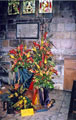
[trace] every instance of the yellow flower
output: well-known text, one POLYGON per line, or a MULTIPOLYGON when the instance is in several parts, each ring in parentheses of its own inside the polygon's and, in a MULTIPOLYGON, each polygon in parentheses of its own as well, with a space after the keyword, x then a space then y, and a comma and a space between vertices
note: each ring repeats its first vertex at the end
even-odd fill
POLYGON ((43 76, 42 70, 41 72, 40 70, 40 75, 43 76))
POLYGON ((30 57, 30 51, 27 55, 27 58, 30 57))
POLYGON ((51 79, 52 79, 51 75, 50 78, 51 79))
POLYGON ((25 100, 25 97, 23 97, 23 100, 25 100))
POLYGON ((8 97, 11 98, 13 97, 13 94, 12 94, 8 97))
POLYGON ((25 44, 24 49, 25 51, 27 47, 27 46, 25 44))
POLYGON ((22 99, 23 97, 24 96, 20 96, 19 99, 22 99))
POLYGON ((41 40, 41 46, 43 46, 44 40, 43 42, 43 37, 41 40))
POLYGON ((36 52, 36 48, 34 47, 31 49, 36 52))
POLYGON ((52 75, 52 72, 49 72, 50 75, 52 75))
POLYGON ((40 68, 40 66, 35 62, 36 65, 39 70, 40 68))
POLYGON ((39 71, 35 70, 37 74, 39 71))
POLYGON ((17 97, 18 95, 19 94, 15 92, 15 96, 17 97))
POLYGON ((24 104, 28 103, 27 102, 27 100, 24 100, 24 104))
POLYGON ((22 104, 23 102, 23 100, 21 100, 20 99, 19 104, 22 104))
POLYGON ((47 59, 45 57, 44 63, 46 64, 47 63, 47 59))
POLYGON ((14 59, 16 58, 12 55, 9 56, 13 59, 14 59))

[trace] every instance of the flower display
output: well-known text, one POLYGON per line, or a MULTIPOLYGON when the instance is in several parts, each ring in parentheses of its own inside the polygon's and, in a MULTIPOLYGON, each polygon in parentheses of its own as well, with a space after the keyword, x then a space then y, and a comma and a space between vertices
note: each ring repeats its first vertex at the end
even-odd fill
POLYGON ((28 69, 31 65, 31 64, 33 61, 32 57, 30 55, 30 51, 32 50, 28 49, 27 51, 26 44, 24 47, 23 44, 22 44, 15 49, 10 50, 8 54, 10 57, 13 64, 12 65, 12 69, 11 67, 12 71, 17 72, 18 70, 18 68, 22 67, 23 68, 27 68, 28 69))
POLYGON ((27 89, 22 86, 24 85, 19 85, 18 83, 16 84, 14 85, 16 86, 11 86, 8 93, 9 97, 8 95, 8 100, 10 101, 11 105, 10 106, 15 110, 20 110, 24 108, 28 108, 31 107, 31 101, 25 94, 25 93, 27 89))
POLYGON ((34 87, 42 88, 42 87, 46 88, 44 87, 49 88, 54 88, 53 83, 53 81, 52 80, 54 75, 57 75, 57 71, 55 69, 55 64, 53 60, 53 55, 51 51, 51 47, 52 45, 49 40, 46 40, 47 32, 43 35, 43 36, 41 40, 41 42, 39 45, 37 42, 33 42, 33 47, 31 52, 33 57, 33 61, 32 68, 34 68, 29 70, 34 73, 34 81, 33 79, 34 83, 34 87))
POLYGON ((11 102, 12 105, 11 106, 16 110, 20 110, 24 108, 28 108, 31 107, 31 103, 33 105, 35 105, 35 101, 37 104, 37 93, 40 88, 43 88, 45 92, 47 87, 48 90, 48 88, 53 89, 54 87, 53 83, 54 85, 53 79, 56 74, 57 76, 57 70, 55 68, 54 56, 51 50, 53 44, 48 40, 46 39, 47 35, 47 32, 45 32, 45 33, 42 37, 40 43, 33 41, 33 44, 32 49, 27 49, 26 44, 25 46, 22 44, 17 47, 17 48, 10 50, 8 54, 10 57, 12 62, 12 66, 11 70, 16 73, 16 83, 15 81, 13 86, 12 84, 12 88, 9 91, 9 98, 11 102), (32 99, 30 102, 30 100, 25 94, 27 90, 34 90, 34 94, 32 99), (18 70, 20 75, 18 79, 18 70), (36 89, 33 89, 34 88, 36 89))

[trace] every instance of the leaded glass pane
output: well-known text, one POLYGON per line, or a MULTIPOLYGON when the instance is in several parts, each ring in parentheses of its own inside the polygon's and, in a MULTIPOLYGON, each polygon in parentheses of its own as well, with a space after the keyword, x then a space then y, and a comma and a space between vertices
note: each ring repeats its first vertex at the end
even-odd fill
POLYGON ((52 0, 39 0, 39 13, 51 13, 52 11, 52 0))
POLYGON ((35 13, 35 0, 27 0, 23 1, 23 14, 26 14, 35 13))
POLYGON ((19 1, 13 1, 15 0, 11 1, 8 1, 8 15, 12 15, 19 14, 20 9, 19 5, 19 1))

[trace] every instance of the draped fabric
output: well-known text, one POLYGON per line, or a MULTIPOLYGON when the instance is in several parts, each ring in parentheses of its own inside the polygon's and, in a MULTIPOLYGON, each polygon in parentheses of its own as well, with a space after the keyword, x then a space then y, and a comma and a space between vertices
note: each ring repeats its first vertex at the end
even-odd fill
MULTIPOLYGON (((18 73, 17 71, 15 75, 16 79, 16 83, 17 83, 19 79, 19 83, 24 85, 24 87, 29 88, 30 85, 32 80, 33 74, 31 72, 30 74, 28 70, 24 68, 20 68, 18 73)), ((33 87, 33 82, 32 84, 32 88, 29 89, 32 89, 33 87)))

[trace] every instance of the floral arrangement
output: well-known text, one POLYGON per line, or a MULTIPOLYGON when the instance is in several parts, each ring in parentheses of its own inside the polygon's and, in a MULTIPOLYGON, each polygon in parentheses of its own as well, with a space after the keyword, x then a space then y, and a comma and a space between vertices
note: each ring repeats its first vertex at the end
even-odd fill
POLYGON ((22 86, 24 85, 19 85, 18 83, 14 85, 16 86, 14 87, 15 86, 11 86, 11 89, 10 87, 8 94, 9 94, 8 98, 10 102, 11 101, 10 103, 12 104, 10 105, 13 109, 14 107, 14 110, 20 110, 24 108, 28 108, 31 107, 31 101, 26 95, 25 97, 25 93, 27 89, 22 86))
POLYGON ((33 44, 32 49, 27 49, 26 45, 24 46, 22 45, 24 44, 22 44, 15 49, 10 50, 9 53, 8 53, 11 59, 12 63, 12 67, 11 69, 12 71, 17 73, 18 71, 18 69, 20 69, 20 73, 22 74, 18 80, 17 83, 18 81, 17 85, 15 82, 14 84, 9 91, 9 97, 10 101, 12 101, 11 103, 13 108, 17 110, 22 110, 20 109, 31 107, 31 103, 34 103, 36 94, 35 93, 32 101, 30 101, 30 100, 25 94, 27 90, 30 90, 34 88, 32 87, 36 88, 35 91, 39 89, 40 88, 48 88, 53 89, 54 87, 52 79, 54 78, 54 75, 57 75, 57 71, 55 69, 54 56, 51 51, 52 45, 52 43, 48 40, 46 39, 47 33, 47 32, 42 36, 41 41, 42 42, 38 43, 34 41, 33 44), (28 74, 28 72, 31 73, 31 71, 34 75, 33 76, 33 80, 31 76, 31 75, 28 74), (29 85, 30 79, 32 79, 32 81, 29 88, 29 85), (27 75, 27 79, 26 81, 26 77, 27 75))
POLYGON ((20 67, 27 69, 31 72, 34 73, 34 80, 33 78, 34 83, 34 87, 38 87, 39 88, 43 87, 54 88, 52 78, 53 80, 53 76, 56 74, 57 76, 57 71, 55 69, 55 64, 53 58, 54 57, 51 51, 52 44, 51 43, 49 40, 46 40, 47 32, 42 36, 41 41, 40 43, 34 42, 33 41, 33 45, 32 49, 27 49, 26 45, 24 46, 22 45, 24 44, 22 44, 15 49, 9 51, 9 55, 13 62, 12 69, 12 71, 17 72, 20 67))
POLYGON ((46 37, 47 33, 45 33, 41 40, 41 42, 39 45, 37 42, 33 42, 33 47, 31 53, 32 51, 33 61, 32 68, 34 68, 29 70, 34 73, 34 81, 33 79, 34 83, 34 87, 43 88, 43 87, 46 88, 54 88, 52 78, 53 80, 53 75, 54 75, 56 74, 57 76, 57 71, 56 71, 54 67, 55 67, 55 64, 53 60, 53 55, 51 51, 52 44, 51 44, 49 40, 46 40, 46 37))
POLYGON ((20 67, 28 69, 31 65, 33 61, 32 57, 30 55, 30 51, 32 50, 28 49, 27 50, 26 44, 24 47, 23 44, 22 44, 15 49, 10 50, 8 54, 10 57, 13 63, 12 66, 12 71, 17 72, 18 71, 18 67, 19 69, 20 67))

